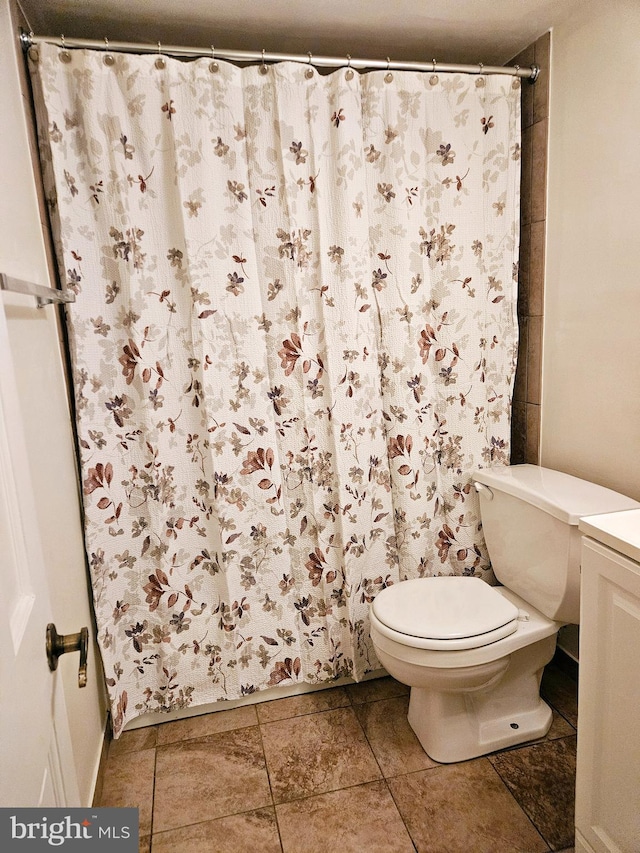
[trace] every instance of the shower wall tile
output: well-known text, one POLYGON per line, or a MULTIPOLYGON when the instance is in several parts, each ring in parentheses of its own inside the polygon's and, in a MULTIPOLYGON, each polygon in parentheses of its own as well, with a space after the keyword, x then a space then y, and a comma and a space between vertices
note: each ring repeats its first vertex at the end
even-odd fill
POLYGON ((519 318, 526 317, 529 312, 529 298, 530 284, 531 262, 531 225, 521 225, 519 256, 518 297, 517 306, 517 313, 519 318))
POLYGON ((532 130, 532 163, 531 186, 531 222, 538 222, 546 219, 546 189, 547 155, 548 122, 546 118, 534 123, 532 130))
POLYGON ((527 367, 528 345, 528 317, 524 316, 519 319, 519 337, 518 360, 513 395, 514 401, 525 403, 527 400, 527 367))
POLYGON ((548 117, 548 111, 549 89, 548 79, 550 66, 550 52, 551 42, 550 33, 546 33, 535 42, 534 49, 535 62, 540 68, 540 73, 535 85, 531 87, 533 91, 533 121, 537 122, 548 117))
POLYGON ((518 286, 518 315, 520 327, 520 341, 514 395, 511 436, 511 464, 527 462, 537 464, 539 457, 543 325, 544 317, 544 282, 545 258, 549 67, 550 53, 550 34, 546 33, 512 60, 509 64, 530 65, 535 62, 541 69, 535 85, 523 81, 522 100, 522 150, 520 255, 518 286))
POLYGON ((528 321, 527 344, 527 378, 526 401, 530 403, 540 404, 541 400, 541 367, 542 345, 542 316, 529 316, 528 321))
POLYGON ((526 424, 525 455, 524 462, 537 465, 539 462, 540 438, 540 406, 536 404, 526 403, 526 424))
POLYGON ((542 316, 544 312, 544 280, 545 258, 545 221, 536 221, 530 225, 529 242, 529 249, 530 255, 528 275, 528 309, 527 313, 533 316, 542 316))
POLYGON ((533 129, 530 127, 522 130, 521 141, 522 154, 521 169, 521 191, 520 206, 521 226, 530 224, 531 220, 532 173, 533 153, 533 129))
POLYGON ((512 460, 524 461, 526 454, 526 408, 527 404, 516 400, 513 404, 512 409, 512 419, 511 430, 512 434, 511 455, 512 460))

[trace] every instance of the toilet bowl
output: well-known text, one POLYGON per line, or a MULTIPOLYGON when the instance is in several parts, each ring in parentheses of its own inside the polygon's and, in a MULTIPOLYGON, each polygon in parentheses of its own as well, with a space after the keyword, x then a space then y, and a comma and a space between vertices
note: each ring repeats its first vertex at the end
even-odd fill
POLYGON ((552 712, 538 694, 543 670, 554 654, 559 627, 579 620, 579 549, 578 518, 586 515, 640 507, 639 503, 594 484, 534 465, 477 471, 471 476, 478 492, 487 547, 500 586, 490 586, 479 578, 450 576, 412 579, 388 587, 380 592, 370 607, 370 633, 378 659, 390 675, 411 687, 408 721, 426 752, 439 763, 459 762, 545 735, 551 724, 552 712))
MULTIPOLYGON (((545 735, 551 723, 551 711, 538 694, 543 667, 553 658, 560 623, 550 620, 504 587, 492 587, 476 578, 439 577, 403 582, 387 589, 401 592, 406 586, 416 609, 423 597, 446 600, 451 582, 468 585, 470 606, 479 585, 498 600, 512 608, 513 629, 503 637, 480 644, 485 637, 476 634, 469 638, 457 637, 450 640, 456 647, 449 650, 444 645, 448 640, 417 637, 392 629, 377 616, 376 610, 386 616, 385 599, 370 611, 372 641, 381 664, 397 680, 412 687, 408 719, 425 752, 436 761, 444 763, 461 761, 545 735)), ((451 597, 459 597, 459 589, 451 597)), ((399 595, 396 604, 405 596, 399 595)))

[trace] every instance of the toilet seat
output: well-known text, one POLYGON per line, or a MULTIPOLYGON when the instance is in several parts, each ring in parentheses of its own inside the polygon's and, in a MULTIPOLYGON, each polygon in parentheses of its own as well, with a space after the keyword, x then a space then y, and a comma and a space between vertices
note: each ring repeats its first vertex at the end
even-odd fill
POLYGON ((403 581, 385 589, 373 600, 372 609, 379 631, 399 643, 423 649, 444 650, 460 650, 478 648, 500 640, 515 632, 518 626, 518 608, 495 589, 480 579, 473 577, 445 576, 403 581))

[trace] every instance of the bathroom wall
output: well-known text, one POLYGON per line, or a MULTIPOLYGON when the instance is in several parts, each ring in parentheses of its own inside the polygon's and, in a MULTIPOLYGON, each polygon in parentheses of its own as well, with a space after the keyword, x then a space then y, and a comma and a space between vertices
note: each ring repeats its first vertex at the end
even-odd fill
MULTIPOLYGON (((93 635, 81 524, 73 439, 55 307, 38 310, 33 299, 4 293, 0 299, 7 319, 30 460, 39 530, 49 572, 49 589, 54 620, 60 633, 72 633, 87 625, 93 635)), ((30 106, 21 53, 16 44, 16 8, 11 0, 0 0, 0 102, 3 106, 3 128, 0 137, 0 272, 49 287, 51 279, 45 239, 46 216, 33 171, 32 158, 34 144, 27 116, 30 106)), ((90 652, 87 688, 77 688, 77 664, 65 660, 59 665, 73 740, 74 758, 82 802, 90 805, 102 746, 106 713, 103 698, 103 684, 95 649, 90 652)), ((43 625, 42 655, 45 650, 43 625)))
POLYGON ((522 162, 520 251, 518 289, 518 316, 520 337, 513 407, 511 463, 516 464, 526 462, 538 464, 539 460, 542 348, 542 338, 544 311, 544 256, 546 224, 546 195, 550 42, 550 34, 546 33, 512 60, 509 65, 529 66, 535 63, 541 68, 534 86, 523 80, 522 101, 522 162))
POLYGON ((636 0, 615 0, 586 4, 578 16, 554 30, 551 69, 549 170, 546 251, 545 314, 542 382, 541 463, 593 481, 640 500, 640 153, 640 3, 636 0))

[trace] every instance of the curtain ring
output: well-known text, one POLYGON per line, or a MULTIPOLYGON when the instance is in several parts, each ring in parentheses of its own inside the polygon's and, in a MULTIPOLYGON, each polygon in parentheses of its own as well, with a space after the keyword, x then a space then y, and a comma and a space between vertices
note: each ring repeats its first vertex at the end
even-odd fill
POLYGON ((432 72, 435 73, 436 69, 436 60, 434 57, 432 60, 432 72))
POLYGON ((212 73, 217 73, 219 70, 219 66, 215 59, 215 50, 213 45, 211 45, 211 52, 212 56, 211 58, 212 60, 209 65, 209 71, 212 73))
POLYGON ((393 81, 393 73, 389 70, 390 64, 390 59, 391 58, 387 57, 387 73, 386 73, 384 78, 385 82, 389 83, 393 81))
POLYGON ((29 39, 31 43, 28 51, 28 55, 31 60, 35 62, 39 62, 39 51, 37 45, 33 44, 34 33, 31 30, 28 35, 29 39))
MULTIPOLYGON (((485 85, 485 81, 484 77, 480 76, 476 80, 475 84, 477 88, 483 88, 485 85)), ((479 69, 479 75, 482 75, 484 67, 483 63, 478 63, 479 69)))
POLYGON ((164 69, 166 65, 166 62, 164 58, 161 54, 161 45, 160 41, 157 42, 158 50, 158 55, 154 63, 156 68, 160 70, 164 69))
POLYGON ((432 74, 429 79, 430 85, 434 86, 439 82, 439 78, 435 72, 437 63, 435 57, 432 60, 432 74))
POLYGON ((262 52, 262 58, 261 65, 259 70, 260 74, 264 75, 268 73, 268 68, 265 63, 265 50, 263 47, 262 52))
POLYGON ((312 56, 311 52, 308 52, 308 61, 309 67, 305 72, 305 76, 307 79, 311 79, 314 75, 314 71, 313 67, 311 67, 312 60, 312 56))
POLYGON ((61 34, 61 39, 62 47, 61 51, 59 55, 59 60, 64 63, 71 63, 71 54, 66 48, 65 42, 65 38, 63 34, 61 34))
POLYGON ((345 80, 349 80, 353 79, 354 75, 354 71, 351 67, 351 56, 347 53, 347 69, 345 73, 345 80))
POLYGON ((521 83, 519 77, 517 73, 520 69, 520 65, 515 64, 517 65, 514 66, 516 72, 516 76, 515 76, 513 81, 512 82, 512 89, 516 89, 520 88, 521 83))
POLYGON ((109 51, 109 42, 107 36, 104 39, 106 53, 103 60, 104 64, 108 66, 112 66, 114 64, 115 60, 113 56, 109 51))

